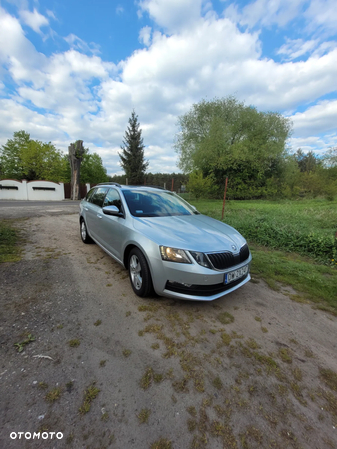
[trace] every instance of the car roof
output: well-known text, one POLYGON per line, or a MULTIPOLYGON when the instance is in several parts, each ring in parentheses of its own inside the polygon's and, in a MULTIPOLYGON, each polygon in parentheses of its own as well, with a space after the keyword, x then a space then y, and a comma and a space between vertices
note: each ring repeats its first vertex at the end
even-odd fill
POLYGON ((154 191, 158 190, 165 191, 169 192, 169 191, 160 186, 144 185, 146 186, 132 185, 122 185, 118 183, 114 182, 107 182, 105 183, 100 183, 95 186, 104 186, 109 187, 114 186, 119 188, 123 190, 136 190, 145 191, 154 190, 154 191))

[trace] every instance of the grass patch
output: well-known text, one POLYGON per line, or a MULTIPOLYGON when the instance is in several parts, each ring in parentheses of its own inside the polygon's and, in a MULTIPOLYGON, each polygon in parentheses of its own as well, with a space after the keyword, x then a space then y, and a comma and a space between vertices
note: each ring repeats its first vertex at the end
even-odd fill
MULTIPOLYGON (((281 251, 277 251, 252 245, 250 245, 253 258, 252 269, 253 274, 263 278, 271 288, 278 290, 278 284, 290 285, 298 292, 304 293, 306 298, 317 303, 326 303, 332 311, 337 312, 337 270, 333 267, 325 265, 321 265, 312 260, 292 253, 288 253, 281 251)), ((304 298, 301 302, 306 302, 304 298)))
POLYGON ((99 326, 102 322, 99 318, 94 324, 95 326, 99 326))
POLYGON ((126 357, 126 358, 130 356, 131 354, 131 350, 127 349, 124 349, 123 352, 124 357, 126 357))
POLYGON ((214 378, 212 382, 213 386, 219 390, 221 390, 223 386, 223 384, 219 376, 215 377, 217 378, 214 378))
POLYGON ((11 262, 18 262, 21 258, 21 249, 19 245, 21 239, 18 230, 14 228, 11 222, 7 220, 0 220, 0 263, 11 262))
POLYGON ((68 342, 68 343, 70 347, 78 347, 80 344, 80 340, 78 339, 73 339, 68 342))
POLYGON ((88 413, 91 407, 92 402, 97 396, 100 391, 99 389, 95 387, 95 383, 93 383, 93 384, 89 386, 85 392, 84 396, 84 400, 82 405, 79 409, 79 413, 82 415, 88 413))
POLYGON ((171 441, 168 440, 164 438, 160 438, 159 440, 151 444, 150 449, 172 449, 172 445, 171 441))
POLYGON ((292 363, 292 357, 290 352, 288 348, 281 348, 279 351, 279 356, 283 362, 288 363, 292 363))
POLYGON ((61 389, 58 387, 51 390, 46 394, 45 399, 47 402, 52 403, 59 399, 60 399, 61 395, 61 389))
POLYGON ((140 412, 137 416, 140 425, 141 424, 148 423, 148 420, 150 416, 151 412, 152 411, 146 408, 145 408, 140 411, 140 412))
MULTIPOLYGON (((337 247, 334 238, 336 230, 337 216, 337 201, 328 201, 320 199, 313 200, 291 201, 269 201, 265 200, 245 201, 231 201, 226 203, 226 211, 224 221, 235 228, 249 240, 257 244, 272 248, 295 252, 312 257, 325 263, 331 263, 332 259, 337 259, 337 247)), ((221 218, 222 201, 203 201, 193 202, 198 210, 217 219, 221 218)))
POLYGON ((320 373, 320 376, 325 383, 331 390, 336 391, 337 391, 337 374, 330 369, 326 369, 321 368, 319 369, 320 373))
MULTIPOLYGON (((329 306, 328 310, 337 313, 337 242, 335 238, 337 218, 337 203, 320 199, 295 201, 227 201, 224 221, 238 230, 249 242, 253 258, 252 267, 252 273, 254 277, 263 278, 272 288, 277 289, 279 283, 292 286, 297 292, 305 294, 306 299, 329 306)), ((199 200, 192 202, 200 212, 217 219, 221 219, 222 201, 199 200)))
POLYGON ((228 312, 223 312, 219 314, 218 317, 217 317, 220 322, 225 325, 225 324, 229 324, 233 322, 234 322, 234 316, 232 315, 228 312))

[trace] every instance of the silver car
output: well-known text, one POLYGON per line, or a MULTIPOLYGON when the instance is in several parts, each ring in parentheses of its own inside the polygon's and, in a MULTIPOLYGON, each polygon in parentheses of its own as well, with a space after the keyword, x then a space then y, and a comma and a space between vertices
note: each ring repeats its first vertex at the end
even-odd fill
POLYGON ((80 232, 83 243, 95 242, 114 259, 128 269, 132 288, 137 295, 143 297, 149 296, 154 290, 158 295, 174 298, 209 301, 216 299, 239 288, 250 280, 250 270, 251 256, 246 240, 233 228, 219 221, 201 214, 192 206, 176 194, 159 188, 146 187, 122 186, 116 183, 105 183, 93 187, 80 204, 80 232))

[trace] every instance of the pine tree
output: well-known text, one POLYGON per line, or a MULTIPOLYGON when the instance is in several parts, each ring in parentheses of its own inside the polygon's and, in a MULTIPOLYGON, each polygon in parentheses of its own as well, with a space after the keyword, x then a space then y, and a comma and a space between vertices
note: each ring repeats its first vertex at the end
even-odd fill
POLYGON ((143 184, 146 170, 149 164, 149 162, 144 159, 144 148, 143 139, 141 135, 142 131, 139 128, 138 116, 133 111, 129 120, 129 125, 125 133, 125 135, 121 149, 123 150, 119 155, 121 161, 121 165, 125 172, 128 183, 132 185, 143 184))

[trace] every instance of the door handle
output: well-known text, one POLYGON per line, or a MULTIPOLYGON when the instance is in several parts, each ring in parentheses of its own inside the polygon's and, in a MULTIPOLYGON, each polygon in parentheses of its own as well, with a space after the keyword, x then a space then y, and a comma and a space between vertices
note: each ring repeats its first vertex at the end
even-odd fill
POLYGON ((97 217, 101 219, 102 219, 102 216, 98 214, 97 213, 97 217))

